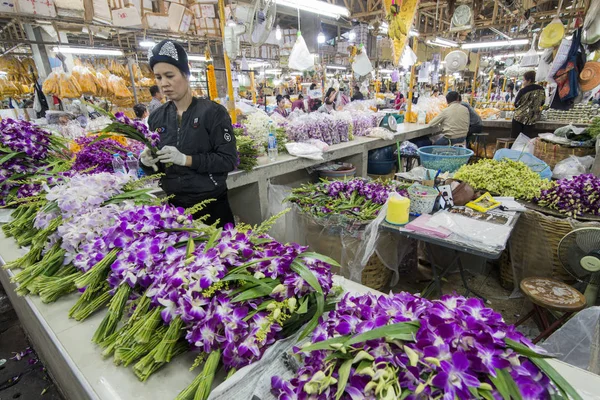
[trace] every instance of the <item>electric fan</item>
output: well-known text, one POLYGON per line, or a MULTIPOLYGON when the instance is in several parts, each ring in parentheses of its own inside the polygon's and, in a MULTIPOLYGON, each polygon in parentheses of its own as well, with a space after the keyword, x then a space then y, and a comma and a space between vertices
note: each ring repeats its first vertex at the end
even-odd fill
POLYGON ((470 30, 472 27, 473 14, 470 6, 464 4, 457 7, 453 14, 451 21, 451 26, 450 31, 453 32, 457 31, 470 30))
POLYGON ((594 306, 600 289, 600 228, 592 227, 586 227, 573 230, 562 238, 558 247, 558 256, 562 264, 566 271, 579 281, 587 284, 584 294, 588 306, 594 306))
POLYGON ((456 72, 461 71, 466 67, 468 60, 467 54, 460 50, 456 50, 447 54, 445 58, 445 65, 447 72, 452 73, 456 72))
POLYGON ((246 32, 249 32, 249 41, 251 45, 257 47, 266 42, 273 28, 276 17, 276 0, 254 0, 253 4, 250 7, 250 11, 246 18, 245 24, 247 28, 246 32))

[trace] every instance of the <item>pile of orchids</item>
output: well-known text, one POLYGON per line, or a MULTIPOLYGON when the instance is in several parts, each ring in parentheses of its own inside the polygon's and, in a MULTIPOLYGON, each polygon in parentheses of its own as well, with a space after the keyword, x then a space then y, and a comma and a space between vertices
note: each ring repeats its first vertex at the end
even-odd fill
POLYGON ((76 172, 87 173, 112 172, 113 168, 112 164, 113 154, 118 153, 122 159, 127 159, 127 152, 132 152, 137 156, 143 149, 143 145, 135 141, 129 141, 123 137, 117 136, 113 138, 100 138, 96 135, 83 136, 75 140, 72 146, 74 154, 74 162, 71 169, 76 172))
POLYGON ((306 399, 352 399, 525 399, 582 398, 548 363, 542 350, 536 347, 512 326, 507 325, 499 314, 483 305, 481 300, 453 295, 432 301, 403 292, 392 295, 360 295, 346 294, 331 312, 321 320, 312 334, 311 340, 293 350, 301 365, 288 381, 277 376, 271 378, 272 392, 279 400, 306 399))
POLYGON ((178 400, 191 398, 207 399, 215 373, 221 364, 230 373, 261 358, 266 348, 277 340, 304 329, 304 337, 314 329, 327 306, 326 299, 332 288, 331 265, 338 266, 336 262, 296 244, 281 244, 265 234, 275 219, 253 228, 247 226, 218 228, 193 221, 191 215, 204 207, 204 203, 187 210, 160 203, 141 189, 136 189, 126 176, 114 174, 93 174, 73 177, 67 183, 51 188, 43 201, 25 203, 16 209, 13 220, 4 231, 10 234, 25 228, 31 230, 30 251, 20 259, 8 264, 7 268, 24 268, 13 276, 20 294, 38 294, 44 302, 51 302, 66 294, 79 290, 79 296, 68 315, 81 321, 103 308, 107 311, 92 340, 104 349, 103 356, 112 356, 116 365, 133 366, 134 374, 142 381, 184 351, 196 351, 199 355, 194 365, 205 364, 199 376, 178 396, 178 400))
POLYGON ((249 171, 258 165, 259 150, 260 146, 256 144, 254 140, 248 134, 243 124, 233 124, 233 130, 236 138, 236 142, 238 157, 238 162, 237 169, 245 171, 249 171))
POLYGON ((335 215, 342 215, 350 219, 367 222, 375 218, 381 208, 385 203, 390 193, 395 192, 408 197, 406 190, 408 186, 392 180, 382 181, 377 180, 372 181, 362 178, 340 181, 325 181, 315 184, 305 184, 292 190, 291 194, 286 200, 298 205, 303 212, 320 218, 335 215))
POLYGON ((54 173, 68 170, 70 165, 69 159, 65 151, 66 149, 62 139, 26 121, 16 120, 8 118, 0 121, 0 205, 5 205, 15 200, 37 195, 41 188, 41 183, 54 173))

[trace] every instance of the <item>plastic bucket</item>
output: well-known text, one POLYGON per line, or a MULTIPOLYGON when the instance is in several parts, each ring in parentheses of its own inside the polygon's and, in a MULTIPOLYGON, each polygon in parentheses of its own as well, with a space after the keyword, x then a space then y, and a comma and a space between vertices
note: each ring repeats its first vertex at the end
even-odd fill
POLYGON ((472 150, 461 147, 445 146, 426 146, 418 149, 417 153, 419 154, 421 164, 426 168, 434 170, 439 170, 443 172, 454 172, 460 168, 463 165, 467 164, 470 158, 474 153, 472 150))
POLYGON ((354 177, 356 173, 356 167, 351 167, 353 168, 345 170, 327 171, 319 171, 319 176, 326 179, 338 180, 341 179, 349 179, 354 177))

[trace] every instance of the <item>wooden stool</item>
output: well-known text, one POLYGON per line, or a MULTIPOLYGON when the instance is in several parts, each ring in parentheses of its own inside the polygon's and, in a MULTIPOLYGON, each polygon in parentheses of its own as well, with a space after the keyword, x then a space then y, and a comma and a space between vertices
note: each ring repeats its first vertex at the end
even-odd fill
POLYGON ((496 141, 495 151, 496 151, 501 148, 510 148, 510 147, 515 141, 515 139, 513 138, 498 138, 496 141))
POLYGON ((534 344, 550 335, 569 319, 572 314, 585 308, 586 304, 586 299, 580 292, 571 286, 557 280, 549 278, 531 277, 522 280, 520 284, 521 291, 533 304, 533 310, 515 323, 516 327, 535 315, 539 316, 543 330, 533 341, 534 344), (551 324, 549 324, 546 313, 550 310, 563 313, 562 316, 551 324))
POLYGON ((473 158, 477 160, 484 158, 487 158, 487 154, 486 150, 487 144, 487 138, 489 135, 489 133, 473 133, 471 136, 471 142, 474 146, 473 150, 474 150, 475 154, 473 158), (484 156, 485 157, 480 157, 479 152, 480 148, 480 144, 483 144, 484 156))

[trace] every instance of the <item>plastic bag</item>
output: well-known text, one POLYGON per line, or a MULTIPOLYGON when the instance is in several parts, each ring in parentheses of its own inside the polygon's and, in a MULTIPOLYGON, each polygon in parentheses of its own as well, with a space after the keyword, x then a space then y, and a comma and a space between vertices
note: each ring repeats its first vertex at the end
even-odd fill
POLYGON ((298 32, 296 42, 293 47, 289 57, 289 68, 301 71, 303 71, 314 67, 314 59, 307 47, 307 46, 300 32, 298 32))
POLYGON ((552 177, 556 179, 572 178, 574 176, 584 174, 589 172, 594 162, 594 157, 590 156, 579 157, 572 155, 567 158, 557 163, 554 168, 552 177))
POLYGON ((547 81, 548 75, 552 66, 553 58, 553 49, 546 49, 543 53, 540 58, 540 62, 537 69, 536 74, 536 81, 543 82, 547 81))
POLYGON ((511 150, 513 150, 521 152, 526 152, 532 154, 533 154, 534 150, 534 142, 528 137, 522 133, 520 133, 515 141, 511 147, 511 150))
POLYGON ((392 140, 394 137, 394 133, 388 129, 380 127, 375 127, 377 128, 371 128, 367 136, 370 137, 380 138, 386 140, 392 140))
POLYGON ((554 135, 561 137, 563 137, 569 139, 574 139, 576 135, 580 135, 584 132, 586 128, 581 127, 577 127, 571 124, 570 124, 559 128, 558 128, 554 131, 554 135))
POLYGON ((552 172, 549 166, 543 161, 539 159, 531 154, 513 150, 511 149, 499 149, 494 155, 494 160, 502 160, 503 158, 507 158, 516 161, 520 161, 528 165, 531 170, 539 174, 542 179, 550 179, 552 176, 552 172))
POLYGON ((320 148, 314 145, 307 143, 297 143, 293 142, 291 143, 286 143, 285 146, 289 154, 298 157, 306 158, 314 160, 323 160, 323 153, 320 148))
POLYGON ((355 58, 355 60, 352 66, 353 71, 359 76, 363 76, 371 72, 373 69, 371 62, 368 57, 364 48, 364 46, 355 58))

